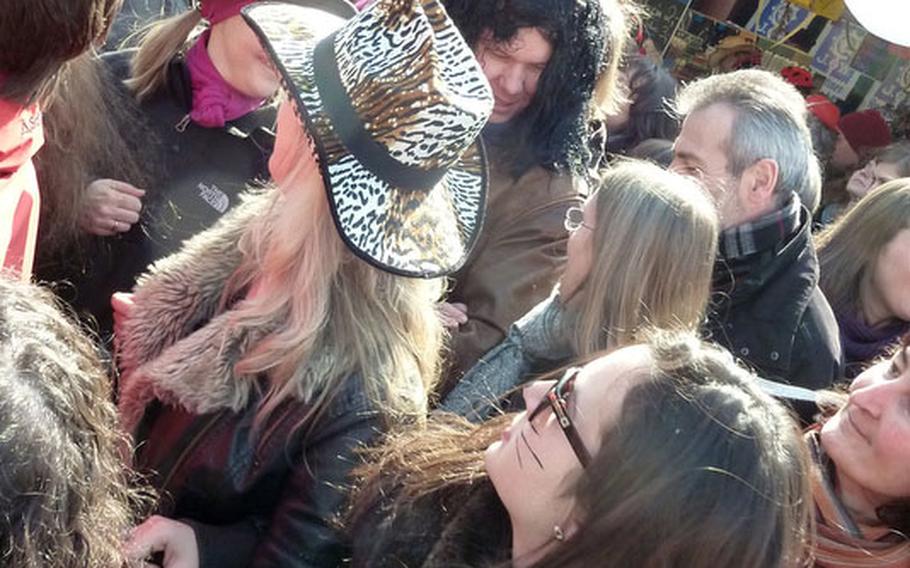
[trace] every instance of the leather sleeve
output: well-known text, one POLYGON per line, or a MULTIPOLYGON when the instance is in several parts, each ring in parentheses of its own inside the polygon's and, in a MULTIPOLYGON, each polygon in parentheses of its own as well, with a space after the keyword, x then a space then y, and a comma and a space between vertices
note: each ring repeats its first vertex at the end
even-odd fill
POLYGON ((452 364, 440 394, 446 394, 462 375, 476 363, 484 353, 503 340, 510 325, 540 301, 547 297, 560 276, 565 260, 568 235, 563 226, 565 213, 568 208, 579 205, 580 199, 576 195, 564 195, 541 205, 528 209, 505 225, 490 229, 494 233, 488 235, 470 262, 456 277, 456 284, 449 301, 466 303, 468 311, 468 320, 452 337, 452 364))
POLYGON ((284 495, 269 524, 268 532, 258 544, 251 567, 256 568, 276 567, 291 568, 337 566, 350 556, 350 547, 337 523, 347 500, 350 473, 360 460, 356 453, 357 449, 371 441, 381 429, 379 416, 364 403, 327 416, 310 436, 306 444, 304 461, 298 464, 285 484, 284 495))
POLYGON ((222 526, 211 525, 188 519, 178 519, 194 529, 199 557, 199 568, 242 568, 248 566, 262 530, 261 522, 251 518, 232 525, 222 526))

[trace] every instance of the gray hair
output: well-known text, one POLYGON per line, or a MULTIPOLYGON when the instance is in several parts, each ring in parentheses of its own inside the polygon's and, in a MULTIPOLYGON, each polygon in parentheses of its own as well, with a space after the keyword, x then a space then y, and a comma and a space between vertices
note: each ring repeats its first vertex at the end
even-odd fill
POLYGON ((676 111, 681 117, 717 104, 728 104, 736 113, 727 145, 728 168, 731 174, 737 177, 747 168, 760 159, 772 159, 778 164, 779 174, 775 190, 783 200, 791 191, 797 193, 804 204, 810 208, 818 201, 821 188, 821 173, 806 120, 807 110, 804 99, 794 87, 770 72, 758 70, 742 70, 700 79, 686 86, 677 96, 676 111))

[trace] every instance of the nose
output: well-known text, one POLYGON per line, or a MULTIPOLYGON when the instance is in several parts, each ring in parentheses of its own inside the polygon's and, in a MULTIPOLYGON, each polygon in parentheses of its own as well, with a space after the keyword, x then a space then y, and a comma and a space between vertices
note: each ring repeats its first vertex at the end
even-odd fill
POLYGON ((849 397, 849 403, 855 407, 867 413, 874 418, 879 419, 889 400, 897 400, 897 393, 893 392, 899 381, 876 381, 865 384, 851 391, 849 397))
POLYGON ((512 97, 516 97, 522 93, 524 89, 524 78, 523 73, 520 67, 513 65, 504 70, 500 80, 500 86, 505 93, 512 97))

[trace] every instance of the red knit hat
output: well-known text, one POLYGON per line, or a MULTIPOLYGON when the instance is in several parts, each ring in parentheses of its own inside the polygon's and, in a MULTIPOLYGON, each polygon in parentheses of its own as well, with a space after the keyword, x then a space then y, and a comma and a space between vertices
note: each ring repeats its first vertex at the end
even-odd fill
POLYGON ((827 127, 831 130, 837 132, 839 122, 841 117, 839 108, 824 95, 814 94, 806 97, 807 109, 827 127))
POLYGON ((804 68, 796 66, 786 66, 781 71, 781 76, 789 83, 798 88, 804 88, 811 89, 813 86, 813 77, 810 71, 804 68))
POLYGON ((888 146, 892 141, 889 127, 882 116, 877 110, 870 109, 863 111, 855 112, 844 115, 839 122, 839 128, 852 149, 859 154, 866 150, 888 146))

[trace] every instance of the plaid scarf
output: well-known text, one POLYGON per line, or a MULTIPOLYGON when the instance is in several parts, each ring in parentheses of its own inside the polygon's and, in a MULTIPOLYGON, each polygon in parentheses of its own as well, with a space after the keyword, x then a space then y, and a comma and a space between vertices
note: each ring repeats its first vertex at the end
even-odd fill
POLYGON ((722 232, 719 245, 719 257, 728 260, 734 260, 742 258, 761 252, 772 250, 781 243, 786 241, 800 226, 800 215, 802 207, 799 197, 793 192, 787 202, 783 207, 761 217, 756 220, 726 229, 722 232))
POLYGON ((805 434, 815 466, 813 470, 811 482, 816 512, 816 547, 814 551, 816 566, 824 568, 905 568, 910 565, 910 540, 884 525, 871 526, 859 523, 853 520, 835 492, 833 483, 834 473, 833 465, 825 454, 819 443, 820 426, 815 425, 805 434))

